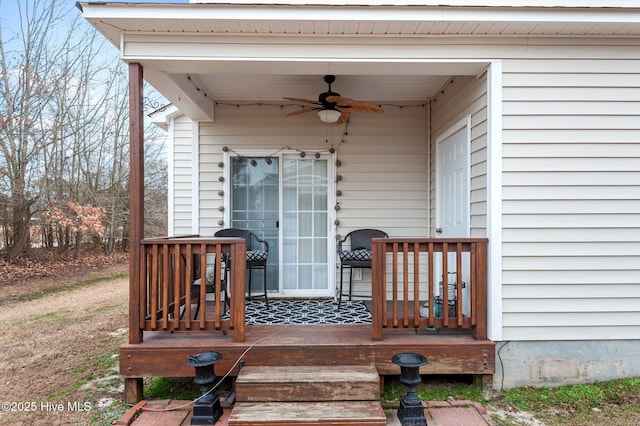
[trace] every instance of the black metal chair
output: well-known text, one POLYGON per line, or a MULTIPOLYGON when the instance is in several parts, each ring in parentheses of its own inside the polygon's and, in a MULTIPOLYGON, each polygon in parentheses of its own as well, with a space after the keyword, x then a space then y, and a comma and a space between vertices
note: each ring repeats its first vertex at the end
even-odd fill
MULTIPOLYGON (((249 272, 247 294, 248 299, 264 297, 265 303, 267 308, 269 307, 268 303, 267 280, 267 264, 269 248, 268 242, 260 238, 255 234, 247 230, 238 228, 228 228, 217 231, 214 235, 217 237, 237 237, 245 239, 247 248, 246 259, 246 267, 249 272), (264 293, 256 295, 251 295, 251 271, 256 270, 263 270, 263 289, 264 293)), ((232 260, 228 257, 225 261, 227 272, 229 269, 229 265, 232 260)))
POLYGON ((363 297, 352 294, 353 268, 371 269, 372 265, 372 254, 371 250, 372 242, 372 238, 389 238, 386 232, 375 229, 359 229, 350 232, 342 239, 338 241, 338 253, 340 260, 340 275, 339 300, 338 309, 340 309, 343 295, 343 269, 349 268, 349 292, 348 290, 349 301, 351 301, 352 296, 363 297), (348 239, 350 248, 347 250, 343 249, 343 245, 348 239))

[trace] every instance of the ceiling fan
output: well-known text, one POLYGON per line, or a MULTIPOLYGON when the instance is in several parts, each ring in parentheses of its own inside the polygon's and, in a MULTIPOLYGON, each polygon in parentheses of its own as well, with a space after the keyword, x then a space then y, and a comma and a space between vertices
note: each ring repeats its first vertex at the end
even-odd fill
POLYGON ((285 97, 284 99, 291 101, 315 105, 318 107, 309 108, 305 108, 291 112, 286 116, 292 116, 314 111, 317 111, 320 118, 323 122, 339 124, 346 122, 352 112, 375 113, 384 113, 383 109, 379 106, 368 102, 353 100, 349 98, 343 97, 338 93, 332 91, 331 85, 335 80, 335 76, 331 75, 325 75, 324 80, 328 85, 328 91, 319 94, 317 101, 306 99, 285 97))

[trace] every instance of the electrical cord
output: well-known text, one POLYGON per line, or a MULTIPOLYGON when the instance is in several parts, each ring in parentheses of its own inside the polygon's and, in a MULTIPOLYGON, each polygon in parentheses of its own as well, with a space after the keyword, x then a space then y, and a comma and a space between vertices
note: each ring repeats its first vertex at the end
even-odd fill
MULTIPOLYGON (((181 405, 169 408, 159 409, 141 407, 141 411, 158 412, 166 412, 178 410, 185 408, 191 404, 198 401, 208 395, 216 389, 228 378, 231 373, 243 359, 246 354, 258 344, 262 341, 265 340, 285 331, 291 324, 287 324, 279 330, 256 341, 249 346, 238 358, 223 377, 207 392, 191 401, 185 403, 181 405)), ((310 297, 304 303, 308 304, 314 299, 310 297)), ((135 404, 125 404, 131 407, 135 406, 135 404)))
MULTIPOLYGON (((192 403, 196 402, 208 395, 220 386, 228 377, 231 373, 236 367, 243 359, 246 354, 258 344, 262 341, 272 337, 286 330, 290 325, 286 325, 281 329, 271 334, 259 339, 253 343, 242 353, 223 377, 208 391, 202 395, 197 398, 182 405, 170 408, 158 409, 149 408, 145 407, 141 407, 141 410, 145 411, 160 412, 165 412, 179 410, 184 408, 188 406, 192 403)), ((126 404, 131 407, 135 406, 135 404, 126 404)))

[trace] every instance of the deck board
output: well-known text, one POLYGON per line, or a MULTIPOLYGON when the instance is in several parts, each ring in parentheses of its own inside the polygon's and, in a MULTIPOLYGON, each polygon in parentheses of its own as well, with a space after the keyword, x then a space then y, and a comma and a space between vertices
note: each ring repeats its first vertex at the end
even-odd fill
POLYGON ((472 336, 464 334, 440 334, 429 330, 397 329, 384 330, 384 340, 372 341, 370 325, 290 325, 286 326, 248 325, 245 342, 234 342, 232 333, 212 332, 145 332, 143 343, 123 345, 120 354, 120 373, 125 377, 186 377, 195 375, 193 369, 185 364, 187 357, 200 352, 214 350, 223 354, 223 359, 215 365, 216 375, 222 375, 233 368, 232 375, 237 375, 237 362, 242 355, 244 365, 359 365, 374 364, 382 375, 399 375, 399 368, 390 362, 391 357, 398 352, 417 352, 426 356, 430 362, 421 368, 421 374, 454 374, 493 375, 495 367, 495 344, 488 340, 475 340, 472 336))
POLYGON ((268 425, 330 425, 334 426, 349 425, 375 425, 382 426, 386 425, 386 417, 379 401, 347 401, 342 402, 293 403, 289 402, 254 403, 237 403, 229 419, 229 425, 255 426, 268 425))
POLYGON ((379 401, 380 387, 380 378, 377 370, 373 365, 363 366, 347 366, 323 365, 321 366, 247 366, 243 367, 235 382, 236 396, 236 402, 299 402, 322 401, 379 401))

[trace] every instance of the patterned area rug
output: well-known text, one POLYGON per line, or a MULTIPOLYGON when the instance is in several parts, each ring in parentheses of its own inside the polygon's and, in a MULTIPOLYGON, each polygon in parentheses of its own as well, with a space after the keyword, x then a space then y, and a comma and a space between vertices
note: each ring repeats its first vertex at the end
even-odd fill
POLYGON ((268 310, 264 301, 251 300, 246 302, 246 324, 306 324, 310 325, 317 324, 371 324, 371 314, 362 301, 343 301, 339 311, 338 304, 335 300, 270 300, 268 310))

